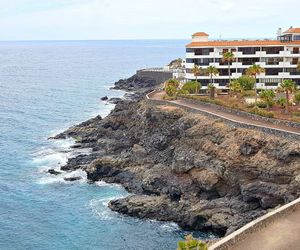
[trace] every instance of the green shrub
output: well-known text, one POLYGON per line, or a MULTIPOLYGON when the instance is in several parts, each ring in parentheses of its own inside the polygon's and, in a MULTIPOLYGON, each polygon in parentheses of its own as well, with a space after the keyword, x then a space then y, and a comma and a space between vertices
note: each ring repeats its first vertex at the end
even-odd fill
POLYGON ((277 102, 283 109, 285 107, 287 100, 285 97, 280 97, 277 101, 277 102))
POLYGON ((198 93, 201 88, 201 84, 199 82, 193 81, 188 81, 190 82, 186 82, 182 87, 182 90, 185 91, 186 91, 191 94, 193 94, 198 93))
POLYGON ((272 90, 264 90, 259 93, 260 97, 264 102, 265 103, 267 108, 268 108, 274 105, 274 100, 275 96, 276 96, 274 91, 272 90))
POLYGON ((167 82, 167 86, 172 86, 176 88, 176 90, 179 86, 179 82, 175 79, 169 79, 167 82))
POLYGON ((300 104, 300 91, 297 91, 294 96, 294 101, 298 104, 300 104))
POLYGON ((178 94, 184 95, 188 95, 190 93, 186 90, 181 89, 181 90, 178 91, 178 94))
POLYGON ((261 109, 257 107, 255 107, 251 109, 250 112, 250 113, 265 117, 272 118, 274 117, 274 114, 271 112, 261 109))
POLYGON ((176 95, 177 91, 177 89, 173 86, 172 85, 168 85, 165 90, 168 96, 172 96, 172 97, 176 95))
MULTIPOLYGON (((267 108, 267 103, 264 101, 257 101, 256 106, 260 108, 267 108)), ((255 107, 255 104, 254 105, 255 107)))
POLYGON ((255 83, 255 79, 252 77, 245 75, 242 76, 237 79, 237 80, 239 83, 242 89, 247 91, 248 90, 252 90, 254 87, 255 83))
POLYGON ((255 96, 255 91, 253 90, 244 90, 243 92, 242 90, 241 96, 244 97, 250 97, 255 96))
POLYGON ((300 117, 300 112, 298 111, 294 112, 293 111, 292 116, 300 117))
POLYGON ((187 237, 186 235, 185 241, 180 241, 178 242, 178 246, 177 250, 208 250, 208 247, 206 243, 202 241, 195 239, 190 235, 188 235, 187 237))

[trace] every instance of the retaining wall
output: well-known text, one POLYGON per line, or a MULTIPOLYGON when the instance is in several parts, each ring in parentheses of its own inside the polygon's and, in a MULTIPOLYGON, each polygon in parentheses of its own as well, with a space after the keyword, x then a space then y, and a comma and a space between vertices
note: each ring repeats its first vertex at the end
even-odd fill
POLYGON ((160 84, 164 82, 169 79, 173 78, 173 73, 169 71, 149 69, 150 70, 145 69, 143 70, 139 70, 136 72, 137 76, 141 77, 145 77, 154 79, 156 82, 156 84, 160 84))
POLYGON ((300 198, 299 198, 294 201, 287 204, 281 207, 280 208, 268 213, 265 215, 249 223, 243 227, 236 231, 226 237, 225 237, 213 245, 209 247, 209 250, 230 250, 230 249, 234 244, 247 238, 247 236, 253 233, 258 231, 276 221, 277 219, 282 218, 289 214, 293 213, 296 209, 300 209, 300 198))

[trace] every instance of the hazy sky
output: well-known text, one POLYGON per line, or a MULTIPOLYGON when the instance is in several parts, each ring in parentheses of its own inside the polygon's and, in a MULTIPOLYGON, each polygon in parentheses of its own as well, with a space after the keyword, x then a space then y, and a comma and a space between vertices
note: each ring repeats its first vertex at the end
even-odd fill
POLYGON ((214 38, 239 37, 243 38, 254 37, 273 37, 278 27, 300 26, 300 19, 299 14, 300 4, 299 0, 191 0, 60 0, 0 0, 0 40, 28 40, 109 39, 154 39, 189 38, 192 33, 199 31, 204 31, 208 33, 214 38))

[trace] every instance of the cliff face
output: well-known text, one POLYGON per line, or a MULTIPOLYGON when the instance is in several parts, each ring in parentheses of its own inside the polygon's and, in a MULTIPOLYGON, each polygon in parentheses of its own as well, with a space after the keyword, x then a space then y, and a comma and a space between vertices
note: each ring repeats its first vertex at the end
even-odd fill
POLYGON ((109 206, 114 210, 131 216, 177 222, 183 229, 202 230, 211 230, 222 235, 233 231, 250 221, 267 212, 267 208, 273 208, 299 197, 300 191, 300 143, 287 140, 252 130, 232 128, 219 120, 214 119, 198 114, 192 114, 171 106, 156 106, 145 101, 137 102, 124 101, 119 103, 109 116, 104 119, 98 117, 72 128, 57 136, 56 138, 75 137, 81 142, 75 147, 92 147, 93 154, 70 159, 64 170, 71 170, 77 168, 83 168, 91 181, 103 180, 122 184, 125 188, 135 194, 125 198, 110 202, 109 206))

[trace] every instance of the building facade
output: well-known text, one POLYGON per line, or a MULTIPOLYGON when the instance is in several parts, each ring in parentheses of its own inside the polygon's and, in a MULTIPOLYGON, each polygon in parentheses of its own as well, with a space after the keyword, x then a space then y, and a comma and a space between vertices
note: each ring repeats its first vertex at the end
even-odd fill
MULTIPOLYGON (((223 60, 223 53, 230 51, 234 54, 233 62, 230 63, 230 79, 236 79, 245 74, 246 69, 256 63, 265 69, 265 73, 258 75, 257 80, 257 88, 272 89, 276 89, 284 79, 291 79, 300 86, 300 74, 296 67, 300 61, 300 28, 292 28, 292 27, 283 33, 279 28, 277 35, 277 40, 229 40, 208 40, 209 35, 203 32, 193 34, 191 43, 186 46, 186 81, 197 79, 192 70, 196 64, 204 69, 210 66, 215 66, 220 73, 214 77, 214 85, 219 88, 227 88, 229 81, 228 62, 223 60)), ((210 82, 210 76, 206 75, 201 75, 196 77, 205 89, 210 82)))

